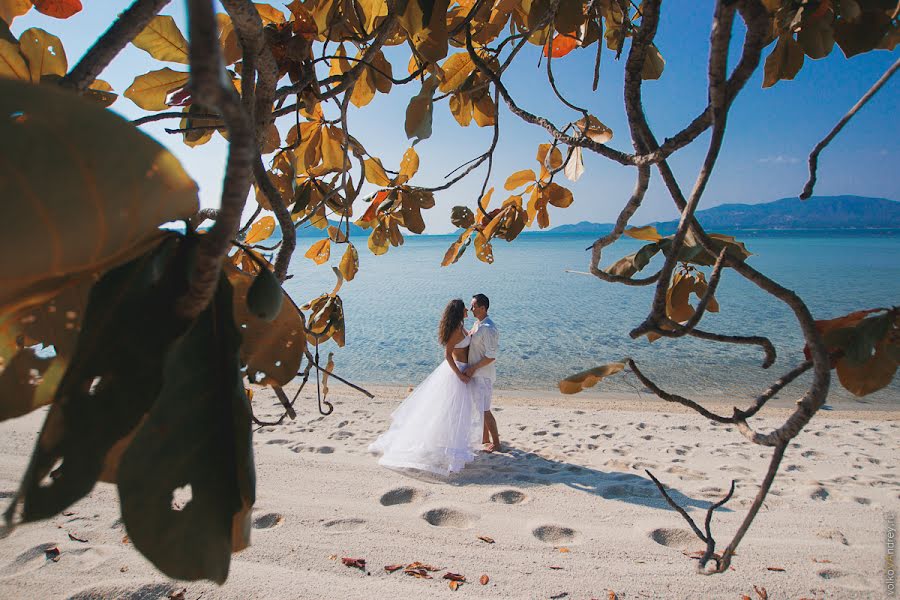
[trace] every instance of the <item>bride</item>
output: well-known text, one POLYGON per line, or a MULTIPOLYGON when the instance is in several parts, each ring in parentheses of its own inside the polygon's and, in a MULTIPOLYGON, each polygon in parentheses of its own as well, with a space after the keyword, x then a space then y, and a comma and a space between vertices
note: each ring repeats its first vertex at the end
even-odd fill
POLYGON ((392 425, 369 448, 370 452, 381 453, 379 464, 390 468, 415 469, 445 476, 458 471, 475 458, 477 451, 481 449, 483 426, 483 413, 475 405, 469 384, 470 377, 461 370, 467 363, 470 336, 463 326, 468 311, 462 299, 453 299, 445 308, 438 330, 438 340, 444 348, 445 359, 401 404, 392 414, 392 425))

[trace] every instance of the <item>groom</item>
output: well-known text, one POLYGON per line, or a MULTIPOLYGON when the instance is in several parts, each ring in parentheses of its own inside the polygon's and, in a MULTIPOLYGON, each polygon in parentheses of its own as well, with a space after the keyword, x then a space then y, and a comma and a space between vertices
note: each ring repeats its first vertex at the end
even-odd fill
POLYGON ((495 325, 488 315, 490 300, 483 294, 475 294, 472 299, 470 309, 477 321, 471 331, 471 341, 468 358, 469 364, 465 371, 470 376, 475 392, 476 405, 484 412, 483 444, 486 452, 500 451, 500 441, 496 421, 490 409, 494 382, 496 378, 495 362, 499 344, 499 333, 495 325))

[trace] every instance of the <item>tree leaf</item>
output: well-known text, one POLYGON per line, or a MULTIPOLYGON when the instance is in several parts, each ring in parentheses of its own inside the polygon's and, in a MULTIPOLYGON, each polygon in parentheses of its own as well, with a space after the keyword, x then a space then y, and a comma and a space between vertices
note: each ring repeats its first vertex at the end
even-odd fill
POLYGON ((569 160, 564 169, 564 174, 569 181, 577 182, 583 174, 585 170, 583 164, 582 151, 582 147, 573 147, 569 160))
MULTIPOLYGON (((210 112, 207 108, 195 103, 189 105, 184 107, 183 112, 186 116, 181 119, 179 126, 182 129, 189 129, 195 127, 203 127, 212 126, 217 123, 218 119, 196 118, 190 116, 198 113, 202 114, 210 112)), ((186 145, 190 147, 195 147, 207 143, 212 137, 216 129, 200 129, 185 131, 183 133, 183 140, 186 145)))
POLYGON ((312 259, 318 266, 328 261, 330 257, 330 249, 331 241, 329 238, 325 238, 314 243, 305 254, 305 257, 312 259))
POLYGON ((442 267, 452 264, 458 261, 471 241, 471 235, 474 230, 474 226, 469 226, 459 237, 456 242, 450 246, 446 252, 441 264, 442 267))
POLYGON ((837 361, 836 369, 840 383, 846 389, 858 397, 867 395, 885 387, 891 383, 898 366, 897 360, 891 356, 887 349, 885 341, 881 341, 875 347, 874 355, 862 364, 855 363, 847 357, 842 358, 837 361))
MULTIPOLYGON (((351 103, 358 108, 368 105, 374 99, 376 91, 374 77, 372 71, 369 67, 364 67, 361 72, 360 75, 354 84, 350 99, 351 103)), ((356 58, 361 58, 363 53, 359 52, 356 58)))
POLYGON ((218 36, 224 64, 228 66, 233 64, 242 58, 242 52, 231 18, 227 14, 221 13, 217 13, 216 18, 218 29, 218 36))
POLYGON ((188 44, 182 33, 171 16, 161 15, 153 18, 150 22, 132 41, 135 46, 145 51, 155 59, 183 64, 189 64, 188 51, 188 44))
POLYGON ((553 182, 549 182, 543 189, 543 194, 551 205, 561 208, 565 208, 571 205, 574 199, 571 191, 553 182))
POLYGON ((240 337, 233 320, 233 290, 223 274, 215 298, 166 356, 163 385, 147 418, 124 453, 118 471, 118 484, 123 522, 132 544, 168 577, 186 580, 209 579, 221 584, 227 579, 232 550, 240 550, 249 544, 251 508, 255 500, 255 473, 253 459, 250 408, 241 378, 239 357, 240 337), (191 499, 181 508, 173 507, 173 493, 189 486, 191 499))
POLYGON ((793 38, 790 33, 780 35, 775 47, 765 61, 763 88, 771 87, 780 80, 792 80, 803 66, 804 54, 802 47, 793 38))
POLYGON ((648 226, 634 227, 624 230, 625 235, 632 238, 646 241, 657 242, 664 238, 658 232, 655 226, 647 225, 648 226))
POLYGON ((346 57, 346 50, 344 44, 342 43, 338 45, 334 55, 336 58, 332 58, 330 62, 329 77, 340 76, 352 69, 350 64, 346 57))
POLYGON ((646 50, 644 63, 641 74, 642 80, 656 80, 662 75, 665 65, 665 61, 658 49, 654 44, 650 44, 646 50))
POLYGON ((574 394, 591 387, 595 386, 598 382, 607 377, 621 371, 625 368, 625 362, 615 362, 597 367, 574 374, 560 381, 558 385, 561 392, 565 394, 574 394))
POLYGON ((0 314, 15 312, 15 306, 40 304, 70 282, 125 262, 161 239, 160 224, 173 220, 187 219, 198 210, 197 189, 173 155, 122 118, 81 97, 52 86, 37 86, 0 78, 0 114, 22 114, 23 119, 0 119, 0 162, 5 173, 16 174, 0 178, 0 197, 7 199, 0 231, 3 253, 19 257, 14 261, 8 261, 0 275, 0 314), (44 240, 46 251, 22 253, 15 249, 30 247, 37 240, 44 240), (50 154, 45 150, 50 143, 56 150, 50 154))
POLYGON ((64 19, 68 18, 82 10, 82 5, 80 0, 34 0, 34 8, 45 15, 60 19, 64 19))
POLYGON ((451 211, 451 222, 455 227, 466 229, 473 226, 475 222, 475 219, 472 210, 464 206, 455 206, 451 211))
POLYGON ((107 107, 114 103, 118 96, 117 94, 113 93, 111 85, 103 80, 95 79, 85 91, 82 95, 87 98, 98 103, 103 107, 107 107))
MULTIPOLYGON (((379 50, 374 55, 371 60, 372 68, 370 72, 373 78, 375 87, 377 91, 383 94, 389 94, 393 85, 392 79, 393 75, 392 67, 385 57, 383 52, 379 50)), ((376 0, 382 2, 386 8, 385 0, 376 0)))
POLYGON ((162 69, 137 76, 130 87, 124 92, 124 96, 130 99, 141 108, 151 111, 160 111, 169 108, 166 102, 167 97, 174 91, 186 85, 189 79, 189 73, 175 71, 167 67, 162 69))
POLYGON ((598 143, 603 144, 607 143, 613 138, 613 134, 612 130, 592 115, 589 115, 587 119, 583 118, 578 120, 575 124, 578 129, 588 138, 598 143))
POLYGON ((286 22, 285 16, 281 10, 265 3, 254 3, 254 4, 261 18, 264 25, 284 23, 286 22))
POLYGON ((835 25, 834 39, 847 58, 875 49, 883 40, 886 34, 891 28, 891 19, 884 9, 873 6, 871 9, 863 11, 859 18, 852 21, 845 19, 839 19, 835 25))
MULTIPOLYGON (((425 80, 419 93, 410 100, 406 111, 405 128, 406 135, 408 139, 416 138, 414 143, 430 137, 432 132, 433 95, 438 83, 436 78, 432 75, 425 80)), ((407 6, 411 6, 415 3, 411 3, 407 6)))
POLYGON ((448 51, 448 33, 446 21, 446 16, 449 5, 449 0, 418 0, 408 2, 405 11, 400 17, 400 25, 407 33, 410 41, 420 56, 430 63, 436 63, 445 58, 448 51), (423 10, 423 6, 431 10, 430 16, 427 15, 427 10, 423 10))
POLYGON ((448 104, 449 108, 454 118, 461 126, 466 127, 471 123, 473 117, 474 105, 469 94, 459 93, 455 93, 451 95, 448 104))
POLYGON ((552 170, 558 169, 562 166, 563 162, 562 154, 558 147, 556 147, 548 143, 539 145, 536 159, 545 169, 552 170))
POLYGON ((568 34, 559 34, 553 37, 552 42, 548 42, 544 47, 543 54, 546 58, 549 54, 553 58, 560 58, 565 56, 580 45, 580 41, 574 35, 568 34))
POLYGON ((275 228, 276 223, 274 217, 270 216, 265 216, 252 224, 244 240, 244 244, 252 245, 260 242, 270 237, 275 228))
POLYGON ((61 77, 66 74, 68 65, 64 48, 59 38, 39 28, 30 28, 22 33, 19 39, 19 48, 21 53, 27 60, 32 83, 39 83, 44 75, 56 75, 61 77))
POLYGON ((339 268, 343 278, 347 281, 352 281, 359 269, 359 260, 358 253, 355 247, 352 243, 348 243, 347 247, 341 260, 339 268))
POLYGON ((31 76, 28 65, 19 50, 18 45, 2 39, 0 39, 0 77, 20 80, 31 82, 31 76))
POLYGON ((254 281, 253 276, 238 269, 227 262, 224 266, 224 271, 233 287, 234 297, 234 320, 241 332, 242 338, 240 350, 241 361, 247 365, 248 373, 262 375, 262 384, 284 386, 296 377, 306 349, 306 329, 303 315, 287 293, 281 290, 283 297, 280 310, 271 322, 261 319, 249 311, 247 299, 249 290, 254 281))
POLYGON ((822 18, 817 19, 805 20, 801 28, 797 35, 797 41, 806 55, 813 59, 818 59, 823 58, 831 52, 835 42, 834 37, 834 31, 830 20, 822 18))
POLYGON ((380 160, 374 156, 364 161, 365 169, 365 179, 370 183, 377 186, 384 187, 391 184, 391 179, 388 177, 380 160))
POLYGON ((334 352, 329 352, 328 359, 324 370, 322 373, 322 400, 326 399, 329 389, 327 383, 329 377, 329 373, 333 372, 335 364, 333 359, 334 355, 334 352))
POLYGON ((8 24, 12 24, 13 20, 17 17, 25 14, 33 7, 33 0, 0 0, 0 18, 8 24))
POLYGON ((524 169, 526 170, 521 170, 514 173, 508 177, 504 185, 506 190, 513 190, 527 183, 534 182, 536 179, 536 175, 532 169, 524 169))
POLYGON ((444 93, 452 92, 458 90, 475 69, 475 65, 468 53, 469 52, 460 52, 451 56, 443 63, 442 67, 444 74, 444 80, 439 86, 440 91, 444 93))
POLYGON ((263 321, 271 322, 281 311, 283 299, 283 293, 279 281, 267 267, 258 271, 246 295, 246 304, 252 314, 263 321))
POLYGON ((473 104, 473 117, 477 125, 481 127, 493 126, 496 122, 496 106, 493 100, 489 94, 485 93, 473 104))
POLYGON ((417 153, 414 148, 411 147, 406 150, 401 160, 399 173, 395 182, 397 184, 404 184, 410 180, 417 172, 419 168, 419 158, 417 153))

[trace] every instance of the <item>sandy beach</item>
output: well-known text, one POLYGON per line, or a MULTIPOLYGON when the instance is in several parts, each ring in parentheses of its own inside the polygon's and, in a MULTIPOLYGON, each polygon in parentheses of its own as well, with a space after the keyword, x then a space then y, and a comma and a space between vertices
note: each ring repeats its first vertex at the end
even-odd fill
MULTIPOLYGON (((374 401, 335 382, 333 388, 334 414, 320 417, 313 394, 304 392, 297 404, 298 419, 256 431, 255 442, 258 481, 252 547, 233 556, 228 583, 180 582, 163 577, 127 542, 114 486, 99 484, 92 494, 52 520, 20 527, 0 542, 0 599, 167 598, 204 599, 237 598, 433 598, 453 594, 473 598, 604 598, 707 598, 760 598, 764 588, 769 598, 886 598, 884 576, 889 512, 900 513, 900 486, 897 467, 900 412, 846 408, 821 412, 790 448, 766 504, 743 541, 728 574, 699 576, 690 554, 703 548, 679 515, 667 506, 643 470, 651 469, 698 520, 737 478, 735 497, 714 517, 713 533, 724 547, 742 518, 768 463, 768 451, 749 443, 731 427, 716 425, 697 415, 644 396, 570 397, 500 392, 494 404, 507 451, 479 457, 469 468, 446 481, 381 469, 365 448, 387 427, 391 413, 409 389, 379 386, 374 401), (438 568, 426 579, 384 570, 387 565, 406 565, 417 561, 438 568), (462 574, 467 580, 454 593, 444 573, 462 574), (365 569, 344 566, 343 557, 365 559, 365 569), (59 548, 56 561, 47 557, 50 548, 59 548)), ((25 468, 45 411, 0 424, 0 498, 8 503, 25 468)), ((260 389, 253 404, 259 418, 278 417, 273 395, 260 389)), ((765 411, 757 426, 776 425, 788 409, 775 407, 765 411)))

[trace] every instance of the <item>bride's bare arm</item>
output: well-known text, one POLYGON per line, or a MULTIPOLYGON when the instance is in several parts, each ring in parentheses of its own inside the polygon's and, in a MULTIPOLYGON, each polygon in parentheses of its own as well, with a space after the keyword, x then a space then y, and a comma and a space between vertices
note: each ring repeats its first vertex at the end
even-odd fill
POLYGON ((453 371, 463 382, 467 383, 472 378, 460 370, 453 355, 453 351, 456 345, 464 338, 464 334, 459 329, 453 333, 445 346, 445 358, 453 371))

